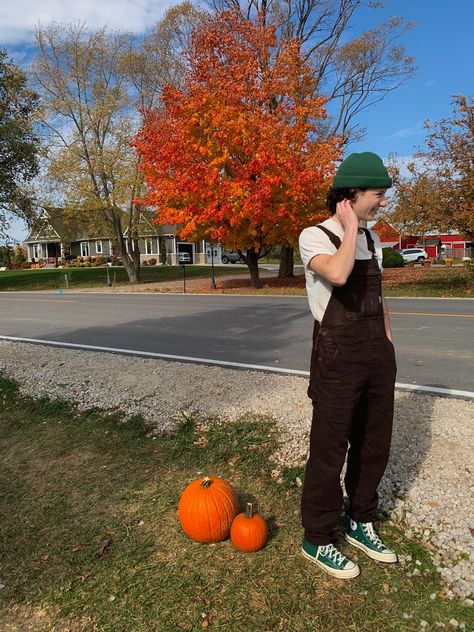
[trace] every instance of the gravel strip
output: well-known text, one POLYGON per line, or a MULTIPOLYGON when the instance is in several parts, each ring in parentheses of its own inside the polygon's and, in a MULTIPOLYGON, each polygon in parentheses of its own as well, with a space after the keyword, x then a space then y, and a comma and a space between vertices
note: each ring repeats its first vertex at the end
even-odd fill
MULTIPOLYGON (((303 378, 109 354, 0 341, 0 371, 18 382, 23 393, 36 397, 47 396, 53 399, 72 400, 81 409, 96 407, 123 411, 127 415, 140 414, 160 430, 171 429, 183 411, 194 411, 232 421, 247 412, 274 417, 281 431, 281 449, 274 456, 276 476, 279 467, 300 465, 305 462, 311 416, 311 404, 306 395, 307 380, 303 378)), ((407 537, 421 537, 432 552, 433 559, 447 586, 447 595, 467 598, 473 594, 474 560, 474 486, 472 474, 474 470, 472 423, 474 419, 474 402, 397 391, 391 457, 380 489, 381 507, 390 512, 392 520, 405 528, 407 537)), ((408 573, 419 574, 423 570, 409 559, 402 559, 408 573)))

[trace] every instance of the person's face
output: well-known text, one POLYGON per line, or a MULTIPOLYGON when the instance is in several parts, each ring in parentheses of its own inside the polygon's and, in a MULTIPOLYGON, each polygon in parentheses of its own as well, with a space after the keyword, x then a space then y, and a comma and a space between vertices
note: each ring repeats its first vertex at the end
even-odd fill
POLYGON ((385 197, 386 189, 368 189, 365 191, 358 191, 355 199, 352 203, 352 207, 359 220, 372 221, 380 209, 386 207, 387 203, 387 199, 385 197))

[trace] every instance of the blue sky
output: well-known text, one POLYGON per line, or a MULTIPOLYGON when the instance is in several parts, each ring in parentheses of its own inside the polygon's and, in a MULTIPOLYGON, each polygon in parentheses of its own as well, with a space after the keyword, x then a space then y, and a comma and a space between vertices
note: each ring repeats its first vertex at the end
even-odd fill
POLYGON ((426 119, 434 121, 449 116, 451 112, 451 95, 458 93, 474 95, 474 40, 473 36, 474 14, 474 0, 452 0, 448 2, 437 0, 390 0, 384 9, 368 13, 372 17, 399 15, 418 25, 403 38, 407 52, 415 57, 416 75, 401 87, 360 117, 359 122, 368 132, 364 140, 350 147, 354 151, 371 150, 386 158, 392 152, 404 158, 410 156, 416 148, 422 145, 425 135, 423 124, 426 119))
MULTIPOLYGON (((376 10, 362 9, 356 15, 354 22, 354 35, 392 16, 402 16, 409 21, 416 23, 416 27, 405 35, 403 40, 407 53, 414 56, 417 67, 416 75, 382 101, 360 115, 356 122, 367 129, 367 136, 361 141, 350 146, 349 151, 373 151, 385 158, 393 152, 404 161, 408 161, 413 152, 422 145, 424 137, 423 122, 428 119, 434 121, 449 116, 451 95, 457 93, 474 94, 473 81, 474 40, 472 33, 474 22, 474 0, 452 0, 448 3, 437 0, 386 0, 384 8, 376 10)), ((52 20, 65 23, 77 20, 85 21, 90 28, 96 28, 105 24, 114 29, 142 32, 161 17, 167 7, 177 3, 168 0, 82 0, 18 0, 0 5, 0 44, 19 65, 27 64, 33 52, 34 29, 39 20, 43 25, 52 20)), ((14 240, 22 240, 26 232, 21 223, 14 221, 9 236, 14 240)))

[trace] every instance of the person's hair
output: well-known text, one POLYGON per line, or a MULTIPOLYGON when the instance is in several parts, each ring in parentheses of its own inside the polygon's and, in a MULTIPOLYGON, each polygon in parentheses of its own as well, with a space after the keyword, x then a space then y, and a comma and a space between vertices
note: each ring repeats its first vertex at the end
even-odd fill
POLYGON ((358 192, 368 190, 365 188, 361 188, 346 188, 336 189, 330 188, 327 195, 326 202, 326 206, 332 216, 336 213, 337 203, 345 199, 352 201, 354 201, 358 192))

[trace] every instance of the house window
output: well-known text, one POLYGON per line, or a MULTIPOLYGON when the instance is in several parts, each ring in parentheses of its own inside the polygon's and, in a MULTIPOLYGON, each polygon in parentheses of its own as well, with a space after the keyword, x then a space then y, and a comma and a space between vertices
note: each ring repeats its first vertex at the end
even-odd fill
POLYGON ((39 244, 35 243, 32 248, 33 252, 33 258, 35 259, 39 259, 39 244))
POLYGON ((81 256, 84 257, 89 257, 90 255, 89 242, 81 242, 81 256))
POLYGON ((102 241, 96 241, 96 253, 101 255, 102 253, 103 255, 103 246, 102 241))
POLYGON ((145 253, 146 255, 150 255, 153 254, 153 241, 151 238, 147 238, 146 240, 145 238, 145 253))
POLYGON ((43 243, 42 245, 41 243, 42 257, 42 258, 46 259, 48 257, 47 244, 43 243))

